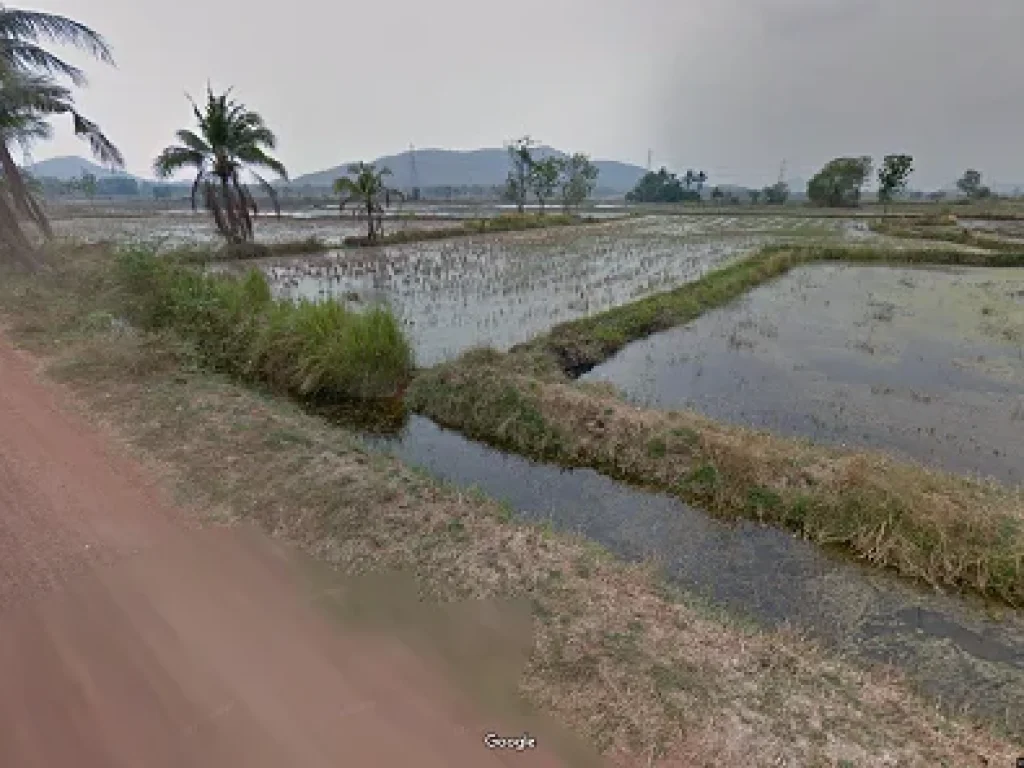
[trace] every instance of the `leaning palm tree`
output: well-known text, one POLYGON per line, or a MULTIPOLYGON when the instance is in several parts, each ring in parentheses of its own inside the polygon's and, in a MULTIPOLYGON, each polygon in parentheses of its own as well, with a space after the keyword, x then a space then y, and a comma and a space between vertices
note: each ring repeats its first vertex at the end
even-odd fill
POLYGON ((287 171, 281 162, 266 153, 276 147, 276 137, 265 124, 262 117, 230 97, 231 88, 217 96, 208 84, 206 104, 202 109, 189 97, 198 126, 198 131, 183 129, 175 133, 180 144, 169 146, 160 153, 154 162, 156 176, 166 179, 182 169, 194 169, 196 174, 192 188, 192 207, 196 208, 198 191, 202 190, 205 205, 212 215, 219 231, 231 245, 253 240, 252 214, 258 213, 255 199, 241 179, 242 171, 248 171, 268 194, 279 216, 280 210, 275 190, 255 169, 265 167, 287 181, 287 171))
POLYGON ((115 166, 123 166, 123 158, 93 123, 75 110, 70 90, 56 84, 50 76, 65 76, 75 85, 85 85, 86 78, 81 70, 47 51, 40 43, 49 41, 71 45, 85 51, 106 63, 113 64, 111 52, 103 38, 88 27, 63 16, 11 8, 0 4, 0 103, 2 130, 0 137, 0 167, 3 173, 3 192, 0 196, 0 242, 10 254, 29 267, 37 265, 28 238, 21 229, 18 214, 30 219, 49 237, 50 229, 44 213, 30 192, 21 173, 10 152, 10 143, 20 143, 23 147, 35 140, 50 137, 43 118, 57 114, 71 114, 76 134, 87 136, 97 157, 115 166))
POLYGON ((396 189, 387 186, 385 177, 392 175, 390 169, 384 167, 379 170, 371 163, 359 162, 348 167, 347 173, 355 178, 343 177, 335 180, 333 187, 335 193, 341 196, 339 211, 343 212, 347 204, 356 203, 367 216, 367 243, 375 243, 378 237, 383 235, 383 218, 384 208, 390 206, 391 197, 402 199, 402 193, 396 189))
POLYGON ((48 76, 20 72, 6 68, 0 62, 0 163, 7 194, 17 211, 36 225, 48 239, 52 234, 47 217, 27 186, 11 152, 12 145, 19 145, 26 153, 34 142, 51 138, 52 130, 47 118, 59 115, 69 115, 72 119, 74 133, 88 141, 93 153, 100 161, 115 167, 123 167, 124 161, 119 151, 94 122, 85 117, 76 109, 70 89, 56 83, 48 76))

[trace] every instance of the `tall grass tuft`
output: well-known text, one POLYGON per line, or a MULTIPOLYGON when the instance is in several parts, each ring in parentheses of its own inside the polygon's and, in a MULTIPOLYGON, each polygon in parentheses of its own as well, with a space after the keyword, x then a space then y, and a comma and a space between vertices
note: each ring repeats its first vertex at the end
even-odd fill
POLYGON ((193 343, 207 367, 249 379, 260 380, 304 399, 326 402, 389 397, 403 390, 413 368, 413 352, 393 313, 387 307, 377 307, 365 312, 355 312, 334 301, 293 303, 273 299, 265 277, 254 269, 241 279, 203 274, 144 249, 132 248, 119 253, 117 263, 122 305, 131 321, 148 330, 172 329, 193 343))

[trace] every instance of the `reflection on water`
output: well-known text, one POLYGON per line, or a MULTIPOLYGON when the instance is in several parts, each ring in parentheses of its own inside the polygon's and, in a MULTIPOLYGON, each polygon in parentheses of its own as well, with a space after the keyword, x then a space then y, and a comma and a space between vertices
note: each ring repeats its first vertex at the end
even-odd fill
POLYGON ((788 623, 856 655, 896 664, 928 693, 1001 719, 1010 717, 1009 725, 1024 735, 1024 621, 1014 615, 998 621, 970 601, 919 590, 885 572, 862 566, 778 530, 744 522, 726 524, 667 496, 634 490, 587 469, 565 470, 512 456, 468 440, 414 415, 399 436, 366 438, 369 442, 438 478, 464 488, 476 487, 515 509, 523 520, 551 523, 558 530, 582 533, 623 558, 659 562, 670 580, 770 626, 788 623))
POLYGON ((584 377, 614 383, 633 401, 652 407, 692 408, 717 419, 831 443, 864 446, 899 453, 949 471, 984 474, 1010 484, 1024 484, 1024 310, 1013 297, 1024 288, 1024 270, 920 270, 847 266, 810 266, 751 292, 741 301, 705 315, 690 324, 636 342, 584 377))

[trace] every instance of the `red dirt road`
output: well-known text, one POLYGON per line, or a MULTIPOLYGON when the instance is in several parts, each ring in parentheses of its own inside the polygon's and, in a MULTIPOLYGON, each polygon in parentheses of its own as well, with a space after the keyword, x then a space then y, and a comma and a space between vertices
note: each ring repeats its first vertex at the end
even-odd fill
POLYGON ((110 451, 102 436, 59 406, 62 390, 36 377, 31 362, 0 338, 0 766, 15 768, 148 768, 179 767, 311 768, 417 766, 568 766, 542 744, 520 752, 486 748, 483 734, 522 735, 522 729, 482 716, 470 695, 441 673, 441 668, 391 635, 342 628, 338 620, 322 615, 286 548, 246 528, 191 530, 186 514, 167 505, 141 468, 110 451))

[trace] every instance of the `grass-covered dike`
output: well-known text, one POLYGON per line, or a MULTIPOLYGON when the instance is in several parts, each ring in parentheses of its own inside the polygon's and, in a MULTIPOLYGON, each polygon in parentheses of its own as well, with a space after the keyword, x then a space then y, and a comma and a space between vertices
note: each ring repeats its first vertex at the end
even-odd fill
POLYGON ((344 238, 343 245, 347 247, 362 247, 400 244, 441 240, 462 236, 521 231, 594 223, 600 223, 601 219, 566 213, 527 214, 504 213, 493 217, 467 220, 451 226, 428 229, 414 228, 393 231, 371 241, 365 236, 351 236, 344 238))

